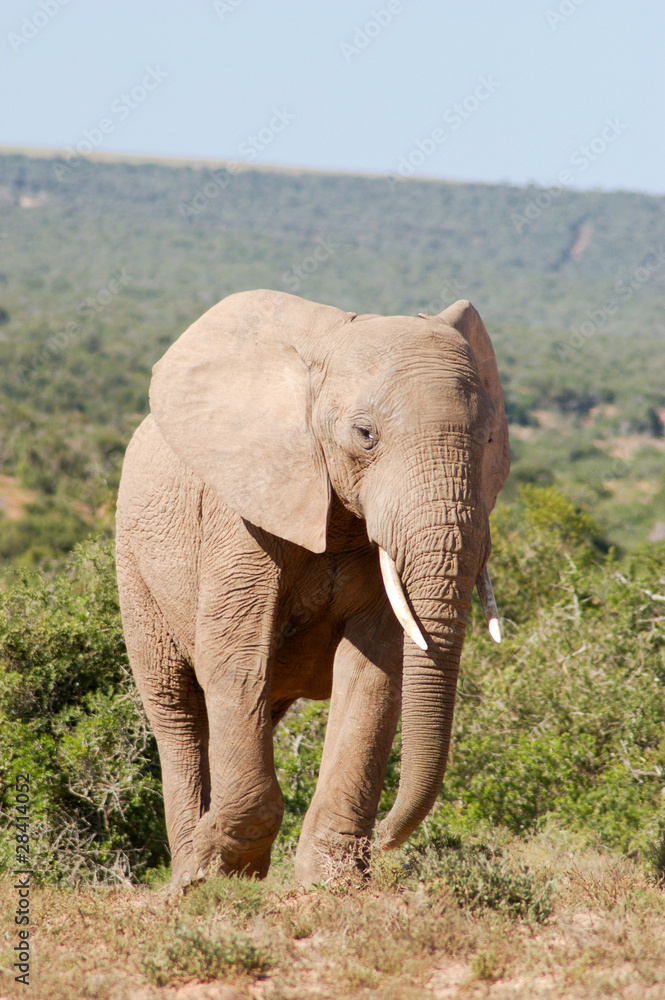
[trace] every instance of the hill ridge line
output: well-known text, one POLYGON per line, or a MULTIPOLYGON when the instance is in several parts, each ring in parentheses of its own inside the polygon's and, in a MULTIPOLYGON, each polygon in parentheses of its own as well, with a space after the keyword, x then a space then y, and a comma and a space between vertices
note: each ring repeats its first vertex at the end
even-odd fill
MULTIPOLYGON (((196 170, 228 168, 233 163, 237 172, 257 171, 271 174, 324 176, 378 180, 415 184, 419 183, 464 186, 478 186, 486 188, 505 188, 526 191, 547 191, 552 185, 543 184, 517 184, 505 181, 484 181, 423 175, 404 177, 388 172, 341 170, 300 166, 291 166, 225 159, 171 156, 125 152, 98 151, 78 155, 92 162, 113 164, 156 165, 176 168, 188 166, 196 170)), ((68 149, 61 147, 18 146, 0 144, 0 156, 18 155, 33 159, 69 158, 68 149)), ((655 198, 665 198, 665 192, 658 193, 628 188, 580 188, 571 186, 566 189, 575 194, 607 194, 626 193, 655 198)))

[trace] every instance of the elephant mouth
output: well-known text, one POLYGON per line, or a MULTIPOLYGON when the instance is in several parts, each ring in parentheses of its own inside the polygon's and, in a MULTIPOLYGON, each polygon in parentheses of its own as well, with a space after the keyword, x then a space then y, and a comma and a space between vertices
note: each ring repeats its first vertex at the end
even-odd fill
MULTIPOLYGON (((423 651, 428 650, 428 643, 409 606, 395 562, 383 548, 379 547, 379 559, 383 581, 387 596, 396 617, 407 636, 423 651)), ((496 601, 486 565, 477 577, 476 585, 490 635, 496 643, 501 643, 502 631, 496 601)))

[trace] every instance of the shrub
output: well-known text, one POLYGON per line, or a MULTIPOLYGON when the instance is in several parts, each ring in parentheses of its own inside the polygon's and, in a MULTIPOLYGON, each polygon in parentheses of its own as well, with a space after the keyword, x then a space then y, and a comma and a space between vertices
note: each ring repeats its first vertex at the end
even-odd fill
POLYGON ((550 883, 534 876, 527 867, 503 857, 500 851, 494 851, 484 845, 463 845, 459 837, 433 841, 425 848, 416 846, 407 852, 411 868, 427 881, 430 893, 436 893, 437 881, 442 882, 452 890, 460 905, 473 909, 487 908, 501 911, 513 917, 530 917, 540 922, 547 919, 552 910, 552 887, 550 883))
MULTIPOLYGON (((523 493, 528 534, 503 533, 495 547, 491 565, 499 606, 511 608, 505 642, 493 648, 477 615, 465 646, 454 727, 453 752, 437 813, 430 823, 470 829, 480 822, 506 826, 515 833, 527 833, 552 820, 585 833, 609 847, 647 857, 662 839, 665 828, 665 637, 662 626, 665 591, 665 546, 653 546, 619 562, 597 550, 593 525, 567 501, 561 502, 547 489, 531 489, 523 493)), ((516 513, 499 515, 498 522, 514 522, 516 513)))
POLYGON ((39 877, 51 880, 102 882, 142 877, 147 868, 167 861, 167 854, 157 750, 128 667, 116 596, 113 553, 110 544, 93 542, 77 547, 64 572, 52 578, 36 573, 24 573, 13 588, 0 596, 0 791, 3 819, 0 826, 0 857, 8 866, 14 854, 14 831, 10 824, 16 772, 29 773, 31 788, 31 857, 39 877))
POLYGON ((284 795, 285 805, 284 817, 277 846, 278 850, 290 852, 294 850, 304 817, 314 792, 320 766, 328 714, 328 702, 298 702, 287 714, 275 731, 274 742, 276 771, 284 795))
POLYGON ((233 972, 259 972, 268 968, 268 960, 249 938, 223 928, 217 927, 215 931, 207 931, 200 926, 192 927, 182 921, 167 932, 155 949, 144 952, 142 964, 147 978, 158 986, 163 986, 184 982, 191 979, 208 982, 233 972))
POLYGON ((235 876, 216 875, 208 878, 203 882, 190 886, 182 905, 183 912, 196 916, 210 917, 215 914, 225 916, 232 921, 242 921, 258 913, 266 897, 266 884, 254 879, 246 879, 235 876))

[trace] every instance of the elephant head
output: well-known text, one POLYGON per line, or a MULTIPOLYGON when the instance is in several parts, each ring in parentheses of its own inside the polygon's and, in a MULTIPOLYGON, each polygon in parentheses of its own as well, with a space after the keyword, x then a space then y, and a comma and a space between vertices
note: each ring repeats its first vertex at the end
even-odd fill
POLYGON ((246 521, 315 553, 324 552, 333 490, 346 509, 365 521, 368 537, 378 547, 387 594, 406 633, 404 646, 402 767, 397 801, 379 829, 384 847, 400 845, 428 813, 440 789, 448 753, 458 667, 473 589, 477 580, 488 620, 497 617, 485 568, 490 549, 488 517, 509 470, 508 436, 500 382, 491 343, 480 316, 470 302, 459 301, 437 316, 401 317, 359 316, 279 292, 261 291, 235 294, 220 302, 184 333, 154 368, 150 405, 163 437, 192 470, 246 521))

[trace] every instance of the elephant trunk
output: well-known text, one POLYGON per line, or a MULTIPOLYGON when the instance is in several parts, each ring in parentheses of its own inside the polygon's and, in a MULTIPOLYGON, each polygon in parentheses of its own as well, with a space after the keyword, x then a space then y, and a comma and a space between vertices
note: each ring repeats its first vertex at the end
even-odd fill
POLYGON ((431 524, 422 529, 424 537, 405 545, 401 577, 419 629, 426 638, 427 649, 418 648, 416 635, 405 636, 402 693, 402 757, 398 795, 390 812, 379 826, 379 837, 385 850, 402 844, 427 815, 441 788, 449 751, 459 664, 473 589, 488 541, 486 518, 482 523, 466 507, 457 523, 431 524))

